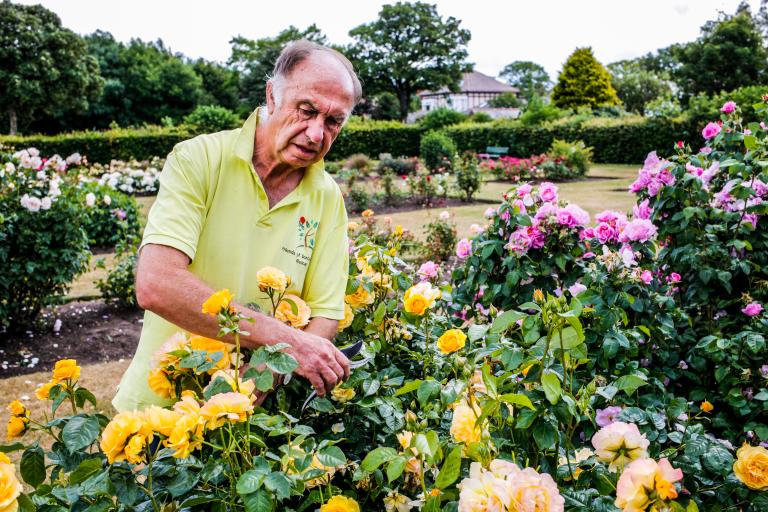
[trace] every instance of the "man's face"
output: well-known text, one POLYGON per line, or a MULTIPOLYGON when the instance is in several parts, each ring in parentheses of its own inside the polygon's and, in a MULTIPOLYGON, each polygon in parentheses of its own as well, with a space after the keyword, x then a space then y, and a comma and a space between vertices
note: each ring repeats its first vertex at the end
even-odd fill
POLYGON ((294 168, 306 167, 322 159, 328 151, 353 108, 354 96, 351 79, 340 63, 330 56, 315 54, 296 66, 289 77, 284 79, 281 91, 282 100, 278 106, 274 101, 276 96, 272 82, 267 85, 267 101, 270 112, 269 124, 274 146, 274 156, 278 162, 286 164, 294 168))

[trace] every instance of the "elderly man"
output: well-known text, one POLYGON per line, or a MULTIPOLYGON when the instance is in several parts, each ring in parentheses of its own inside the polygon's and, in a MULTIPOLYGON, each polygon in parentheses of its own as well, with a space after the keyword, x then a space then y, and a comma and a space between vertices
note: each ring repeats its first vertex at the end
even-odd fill
POLYGON ((347 217, 340 188, 324 170, 322 160, 361 96, 361 87, 349 61, 337 51, 306 41, 295 41, 282 51, 266 89, 266 106, 256 110, 240 129, 200 136, 177 145, 170 154, 161 175, 161 187, 144 233, 136 275, 137 303, 146 310, 141 337, 134 359, 123 377, 113 403, 119 411, 165 403, 147 384, 153 354, 168 337, 181 330, 209 337, 217 337, 217 320, 201 313, 201 305, 216 289, 229 288, 235 295, 239 309, 255 319, 242 326, 250 334, 241 341, 246 349, 283 342, 292 346, 287 351, 300 363, 296 373, 308 379, 321 397, 349 375, 349 360, 331 343, 344 312, 343 302, 348 270, 347 217), (291 278, 291 289, 299 293, 312 310, 312 319, 302 332, 265 315, 241 306, 255 301, 268 310, 266 297, 259 291, 255 272, 266 266, 278 267, 291 278))

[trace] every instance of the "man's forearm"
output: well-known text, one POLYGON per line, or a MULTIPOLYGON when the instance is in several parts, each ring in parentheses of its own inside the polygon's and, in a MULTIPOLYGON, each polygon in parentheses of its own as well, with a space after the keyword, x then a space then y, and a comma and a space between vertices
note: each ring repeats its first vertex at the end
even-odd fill
POLYGON ((305 328, 305 332, 309 332, 322 337, 331 341, 335 338, 338 328, 338 321, 320 317, 314 317, 305 328))

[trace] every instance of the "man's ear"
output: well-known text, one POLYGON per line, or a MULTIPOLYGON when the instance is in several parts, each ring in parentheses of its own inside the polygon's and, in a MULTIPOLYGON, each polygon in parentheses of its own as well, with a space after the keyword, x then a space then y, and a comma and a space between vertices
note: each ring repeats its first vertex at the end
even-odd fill
POLYGON ((272 80, 268 80, 266 84, 266 99, 267 111, 269 115, 273 114, 275 110, 276 104, 274 97, 274 86, 272 80))

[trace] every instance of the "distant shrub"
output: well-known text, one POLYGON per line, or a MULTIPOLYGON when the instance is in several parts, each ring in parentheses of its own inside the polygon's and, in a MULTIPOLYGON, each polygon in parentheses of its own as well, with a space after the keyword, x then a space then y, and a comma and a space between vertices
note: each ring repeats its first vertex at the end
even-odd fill
POLYGON ((350 188, 348 196, 349 202, 351 206, 351 210, 355 212, 359 212, 369 208, 372 204, 372 197, 362 186, 354 186, 350 188))
POLYGON ((352 169, 356 170, 360 174, 364 175, 368 173, 371 165, 371 161, 369 157, 363 153, 359 153, 349 156, 345 161, 343 165, 344 169, 352 169))
POLYGON ((423 137, 420 144, 420 154, 426 166, 429 170, 434 171, 440 168, 446 169, 450 169, 457 152, 455 142, 442 132, 431 132, 423 137))
POLYGON ((469 153, 465 153, 457 162, 455 169, 456 186, 463 195, 462 200, 471 201, 472 197, 479 189, 481 184, 479 167, 476 155, 469 153))
POLYGON ((419 163, 418 158, 394 158, 388 154, 382 154, 378 163, 375 168, 376 172, 381 175, 391 172, 397 175, 404 176, 415 174, 419 169, 419 163))
MULTIPOLYGON (((95 283, 105 301, 114 302, 123 307, 137 307, 135 291, 135 275, 138 256, 137 251, 140 238, 136 237, 129 240, 124 241, 117 245, 115 263, 113 267, 104 278, 98 279, 95 283)), ((100 259, 97 263, 98 268, 105 268, 104 260, 100 259)))
POLYGON ((562 160, 566 167, 568 167, 572 174, 576 176, 584 176, 587 172, 591 163, 593 149, 585 145, 583 141, 568 142, 560 139, 555 139, 552 144, 548 153, 554 160, 562 160))
POLYGON ((423 260, 439 262, 448 260, 452 255, 457 242, 457 232, 455 224, 449 219, 439 218, 427 224, 424 229, 426 236, 425 242, 423 246, 423 260))
POLYGON ((81 184, 78 188, 76 194, 78 201, 85 206, 83 213, 83 227, 88 235, 89 243, 92 247, 113 247, 122 240, 140 235, 139 206, 135 198, 115 190, 108 186, 93 182, 81 184))
POLYGON ((468 119, 466 115, 448 108, 437 108, 439 109, 432 110, 419 120, 419 126, 425 130, 438 130, 444 127, 460 123, 468 119))
POLYGON ((468 121, 479 123, 485 123, 492 122, 493 118, 489 114, 485 112, 476 112, 469 116, 468 121))
POLYGON ((209 105, 207 106, 199 106, 192 112, 184 118, 184 122, 189 126, 197 133, 211 133, 238 127, 241 123, 241 119, 233 112, 225 107, 209 105))
POLYGON ((533 96, 529 102, 526 109, 520 118, 520 122, 526 126, 532 126, 539 125, 557 119, 563 115, 562 110, 551 104, 545 104, 542 98, 538 96, 533 96))

